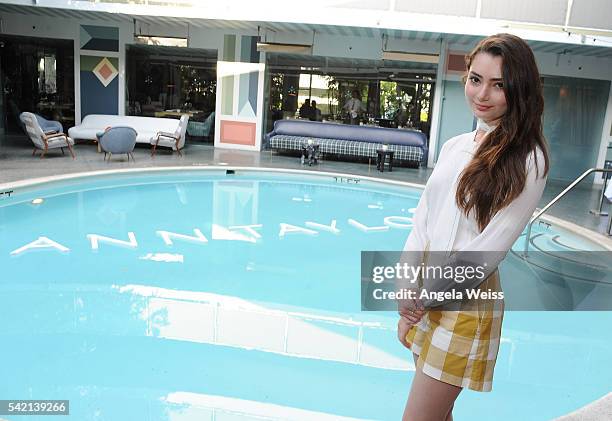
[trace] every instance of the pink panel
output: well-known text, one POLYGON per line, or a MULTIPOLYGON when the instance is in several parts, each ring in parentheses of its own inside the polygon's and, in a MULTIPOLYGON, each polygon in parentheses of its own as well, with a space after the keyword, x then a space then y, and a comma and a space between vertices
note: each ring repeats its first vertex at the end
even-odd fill
POLYGON ((220 137, 220 142, 222 143, 255 146, 256 134, 256 123, 239 122, 228 120, 221 120, 220 123, 221 128, 220 137))

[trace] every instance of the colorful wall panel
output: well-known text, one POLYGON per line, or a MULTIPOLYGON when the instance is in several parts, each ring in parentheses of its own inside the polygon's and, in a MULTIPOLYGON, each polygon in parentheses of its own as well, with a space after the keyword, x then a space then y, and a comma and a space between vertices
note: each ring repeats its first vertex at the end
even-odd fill
POLYGON ((118 115, 119 109, 119 28, 106 26, 80 25, 80 37, 79 41, 80 51, 80 100, 81 119, 90 114, 105 114, 118 115))
POLYGON ((94 26, 88 25, 81 25, 80 30, 80 49, 100 51, 117 52, 119 51, 119 29, 115 27, 94 26))
POLYGON ((106 114, 117 115, 119 99, 118 96, 118 58, 114 57, 105 57, 82 55, 80 57, 80 78, 81 100, 81 119, 90 114, 106 114))
POLYGON ((215 146, 234 149, 261 150, 261 138, 263 111, 263 85, 265 64, 259 62, 259 54, 256 48, 257 37, 246 36, 238 37, 234 35, 226 35, 224 40, 223 61, 218 61, 217 72, 217 103, 216 126, 220 128, 215 134, 215 146))

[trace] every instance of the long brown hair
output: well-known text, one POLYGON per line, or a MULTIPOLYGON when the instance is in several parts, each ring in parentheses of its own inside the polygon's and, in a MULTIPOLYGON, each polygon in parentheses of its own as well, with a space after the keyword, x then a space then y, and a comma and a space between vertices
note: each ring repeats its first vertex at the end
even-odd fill
POLYGON ((528 155, 533 152, 537 169, 536 149, 539 148, 543 153, 545 165, 543 176, 547 175, 549 167, 548 148, 542 132, 542 116, 544 103, 539 73, 532 50, 522 39, 510 34, 498 34, 483 39, 465 59, 468 73, 475 56, 481 52, 501 57, 502 65, 503 88, 507 105, 507 110, 494 130, 485 136, 472 160, 461 174, 456 193, 456 204, 467 214, 473 212, 480 229, 483 230, 495 214, 514 200, 524 189, 527 174, 526 163, 528 155))

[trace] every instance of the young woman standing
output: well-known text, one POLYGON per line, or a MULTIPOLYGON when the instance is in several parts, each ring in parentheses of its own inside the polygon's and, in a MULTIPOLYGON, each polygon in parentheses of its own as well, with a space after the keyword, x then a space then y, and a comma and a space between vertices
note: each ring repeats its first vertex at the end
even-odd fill
MULTIPOLYGON (((443 145, 436 166, 428 181, 413 218, 414 225, 405 245, 404 251, 420 253, 426 259, 427 251, 501 251, 502 258, 520 235, 536 207, 544 188, 549 166, 547 145, 542 133, 543 96, 539 73, 532 50, 521 38, 508 34, 497 34, 482 40, 466 58, 467 74, 465 85, 466 100, 478 121, 476 130, 450 139, 443 145)), ((400 305, 398 329, 399 340, 413 352, 416 370, 403 417, 403 421, 451 421, 453 404, 464 387, 478 391, 490 391, 499 345, 503 315, 503 300, 489 307, 478 311, 415 310, 413 306, 400 305)), ((501 291, 496 263, 479 288, 501 291)))

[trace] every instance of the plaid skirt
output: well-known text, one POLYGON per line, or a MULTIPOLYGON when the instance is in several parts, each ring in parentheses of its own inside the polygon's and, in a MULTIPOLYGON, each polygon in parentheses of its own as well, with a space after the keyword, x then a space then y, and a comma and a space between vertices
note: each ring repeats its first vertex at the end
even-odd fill
MULTIPOLYGON (((464 300, 459 305, 459 310, 455 311, 439 310, 427 311, 419 323, 411 328, 407 334, 406 339, 414 353, 418 355, 417 366, 425 374, 435 379, 460 387, 483 392, 491 391, 493 374, 500 344, 504 305, 503 300, 464 300)), ((483 290, 502 291, 497 269, 478 287, 483 290)))

